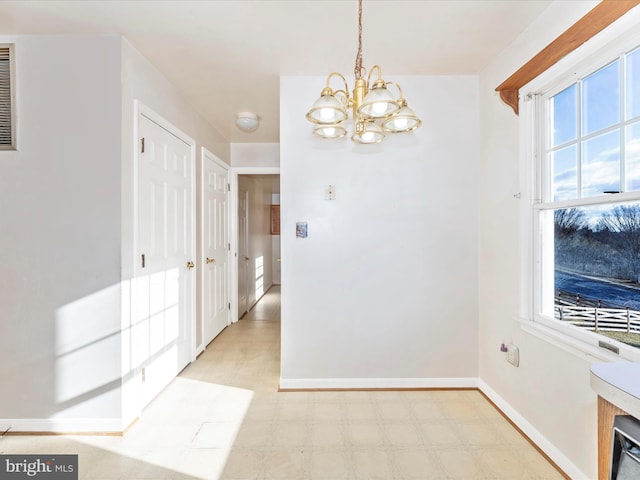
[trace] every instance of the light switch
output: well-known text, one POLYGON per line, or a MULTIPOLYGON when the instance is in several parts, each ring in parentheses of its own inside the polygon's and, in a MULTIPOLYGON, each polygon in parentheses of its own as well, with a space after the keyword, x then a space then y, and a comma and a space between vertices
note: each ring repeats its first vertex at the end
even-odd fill
POLYGON ((336 196, 335 187, 334 185, 328 185, 325 189, 325 200, 335 200, 336 196))

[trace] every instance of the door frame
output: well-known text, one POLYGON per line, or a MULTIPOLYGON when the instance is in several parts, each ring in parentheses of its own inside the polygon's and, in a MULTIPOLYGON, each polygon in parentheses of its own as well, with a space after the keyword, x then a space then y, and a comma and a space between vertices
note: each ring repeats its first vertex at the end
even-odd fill
MULTIPOLYGON (((230 216, 231 209, 230 206, 232 197, 231 190, 231 171, 230 166, 205 147, 201 147, 200 175, 200 192, 199 196, 200 210, 200 214, 198 217, 200 234, 199 237, 200 248, 198 250, 198 265, 201 267, 198 276, 200 282, 200 286, 197 290, 200 298, 199 304, 200 310, 200 322, 202 337, 202 343, 196 347, 196 353, 197 355, 203 352, 206 346, 204 342, 204 327, 205 319, 204 314, 205 308, 204 281, 205 277, 204 263, 204 255, 203 251, 205 243, 205 233, 204 231, 205 217, 204 201, 205 189, 204 166, 205 158, 209 159, 222 168, 227 172, 227 181, 229 185, 226 217, 227 219, 227 227, 229 234, 229 242, 232 246, 231 227, 233 223, 230 216)), ((231 251, 227 250, 228 277, 227 279, 228 297, 231 302, 231 277, 232 262, 231 259, 231 251)), ((230 309, 227 320, 227 326, 231 323, 232 318, 230 309)))
POLYGON ((250 259, 249 254, 249 206, 250 198, 248 190, 243 190, 239 187, 237 197, 239 207, 240 203, 240 196, 244 195, 244 220, 242 223, 239 214, 239 208, 237 210, 238 238, 237 240, 238 250, 237 262, 238 268, 238 319, 242 318, 250 310, 249 299, 249 264, 247 263, 250 259), (240 312, 242 309, 239 299, 245 297, 244 310, 241 316, 240 312), (243 229, 245 233, 243 237, 239 235, 243 229), (243 292, 241 286, 245 288, 243 292))
POLYGON ((231 322, 235 324, 238 320, 238 283, 239 279, 238 254, 239 247, 238 240, 238 195, 239 191, 238 184, 238 175, 264 175, 275 174, 280 175, 280 167, 232 167, 230 171, 230 211, 233 212, 233 220, 231 223, 230 238, 233 253, 231 261, 231 295, 230 299, 231 303, 231 322))
MULTIPOLYGON (((196 258, 196 227, 198 219, 196 209, 197 186, 196 181, 196 144, 195 140, 136 98, 134 104, 134 120, 133 125, 134 141, 132 199, 133 220, 132 241, 133 247, 132 264, 132 275, 134 279, 144 273, 138 261, 139 243, 139 198, 140 190, 139 186, 140 150, 140 120, 142 115, 182 141, 189 146, 190 158, 190 180, 192 188, 192 194, 189 202, 192 213, 191 240, 189 247, 194 259, 196 258)), ((192 363, 196 358, 196 292, 197 286, 196 277, 194 274, 189 298, 185 300, 191 303, 187 309, 189 317, 186 322, 187 334, 189 350, 188 355, 192 363)), ((138 296, 135 291, 135 282, 132 282, 132 289, 130 299, 130 312, 135 312, 138 308, 137 302, 138 296)), ((136 377, 141 378, 142 368, 137 366, 133 372, 136 377)), ((145 405, 138 405, 137 407, 140 413, 145 405)))

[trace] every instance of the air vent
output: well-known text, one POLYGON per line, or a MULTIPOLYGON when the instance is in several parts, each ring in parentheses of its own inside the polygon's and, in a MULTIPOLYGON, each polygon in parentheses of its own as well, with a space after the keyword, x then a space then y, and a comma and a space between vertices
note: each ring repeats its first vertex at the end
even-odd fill
POLYGON ((6 150, 15 148, 15 143, 12 94, 11 75, 13 47, 9 45, 0 45, 0 149, 6 150))

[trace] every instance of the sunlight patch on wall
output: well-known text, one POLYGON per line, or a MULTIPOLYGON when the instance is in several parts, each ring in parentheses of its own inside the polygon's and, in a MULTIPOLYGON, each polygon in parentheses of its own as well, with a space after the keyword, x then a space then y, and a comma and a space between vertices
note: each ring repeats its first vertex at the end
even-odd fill
POLYGON ((256 258, 255 263, 255 298, 258 299, 264 294, 264 271, 263 256, 261 256, 256 258))
POLYGON ((114 285, 64 305, 55 312, 55 365, 53 373, 55 377, 55 402, 66 409, 112 390, 114 383, 120 379, 120 312, 118 307, 120 299, 120 285, 114 285))

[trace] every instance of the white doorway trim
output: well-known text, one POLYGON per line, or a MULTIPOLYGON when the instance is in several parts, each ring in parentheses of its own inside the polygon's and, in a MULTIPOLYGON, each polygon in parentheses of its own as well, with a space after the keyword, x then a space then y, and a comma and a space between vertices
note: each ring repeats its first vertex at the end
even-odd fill
POLYGON ((238 322, 238 226, 238 175, 246 175, 261 174, 266 175, 273 174, 280 175, 280 167, 232 167, 230 173, 230 187, 231 191, 230 200, 230 208, 232 221, 231 224, 231 242, 232 248, 231 271, 231 319, 232 323, 238 322))
POLYGON ((247 313, 250 308, 249 301, 249 290, 250 284, 249 277, 249 273, 254 271, 251 267, 249 253, 249 218, 250 214, 249 201, 249 192, 239 186, 237 198, 238 198, 238 276, 238 318, 242 318, 247 313))

